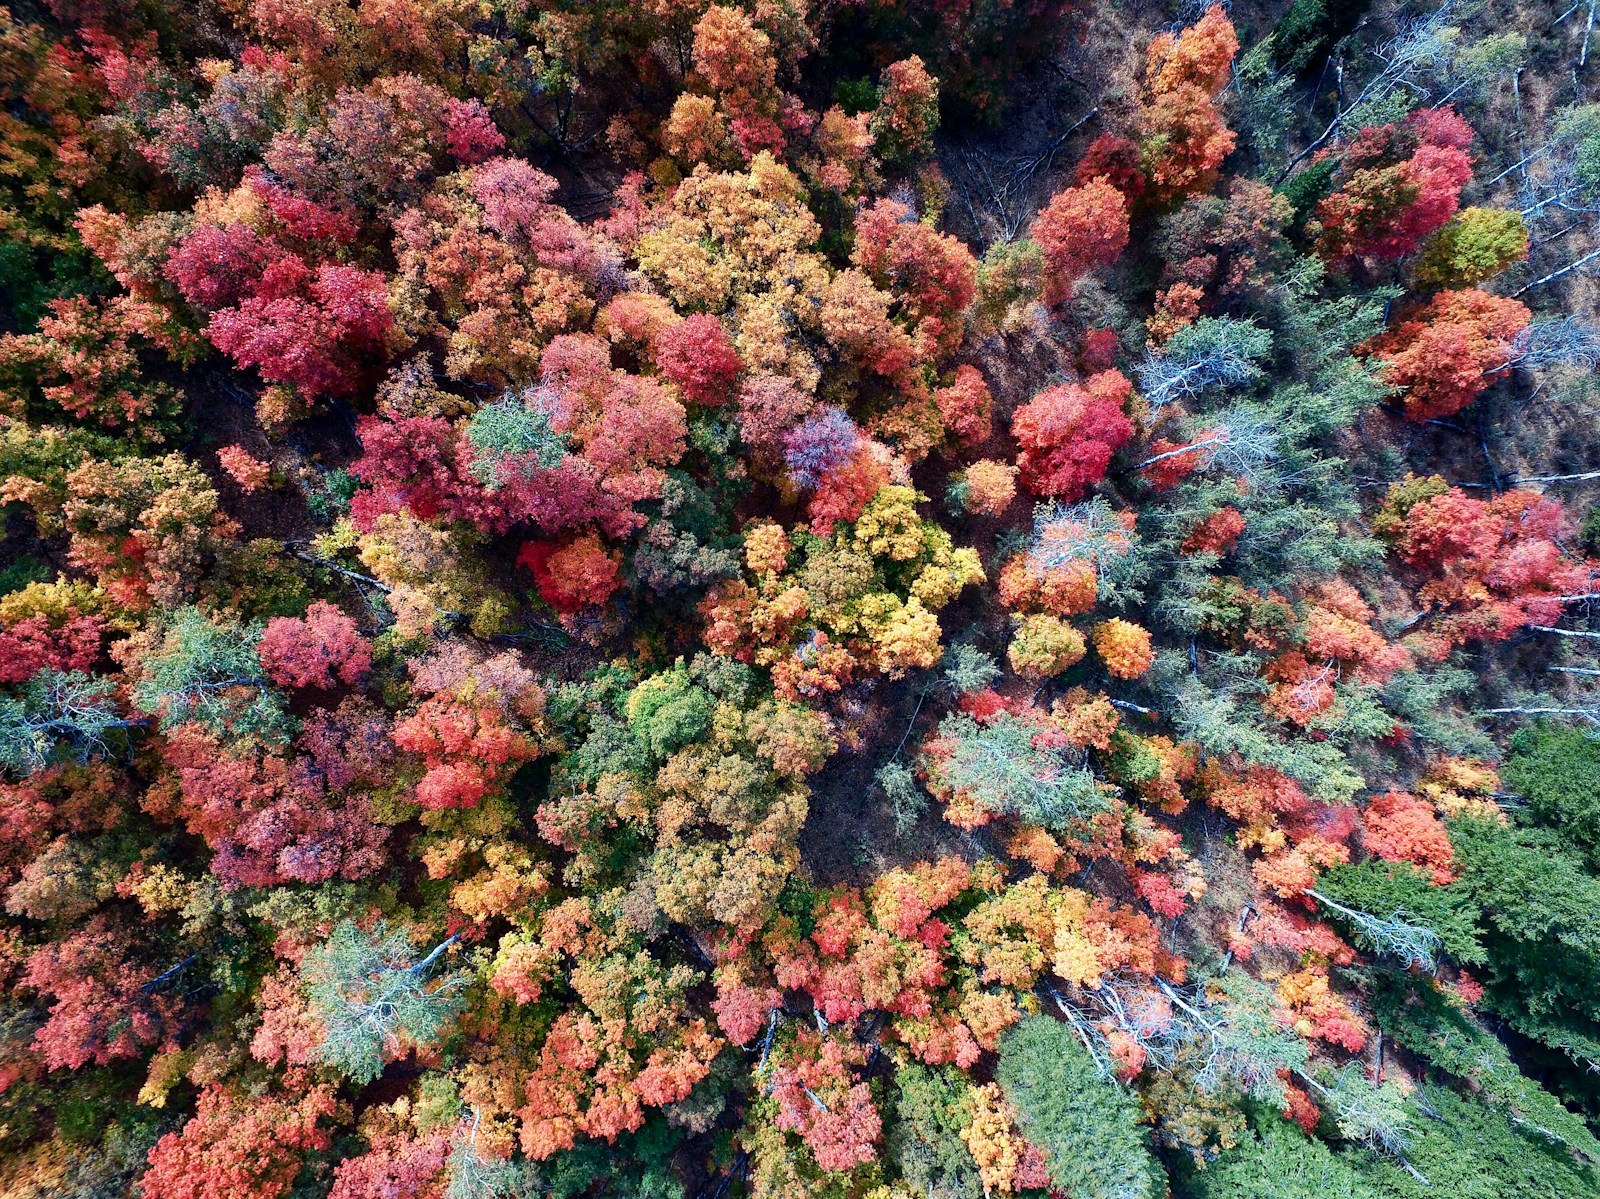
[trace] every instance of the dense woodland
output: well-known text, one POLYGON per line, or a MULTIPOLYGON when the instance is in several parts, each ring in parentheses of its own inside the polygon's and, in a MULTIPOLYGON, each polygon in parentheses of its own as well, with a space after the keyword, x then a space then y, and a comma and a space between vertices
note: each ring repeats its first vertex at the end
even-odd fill
POLYGON ((25 1199, 800 1199, 1573 1199, 1600 1194, 1600 534, 1600 61, 1595 0, 1376 0, 1163 5, 1131 0, 9 0, 0 27, 0 1193, 25 1199))

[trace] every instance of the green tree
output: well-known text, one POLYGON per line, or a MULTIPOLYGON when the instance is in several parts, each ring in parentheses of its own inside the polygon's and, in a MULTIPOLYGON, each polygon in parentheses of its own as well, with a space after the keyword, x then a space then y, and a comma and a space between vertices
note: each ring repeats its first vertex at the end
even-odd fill
POLYGON ((292 723, 262 670, 256 651, 262 630, 258 626, 212 621, 196 607, 184 607, 171 612, 153 648, 139 664, 139 680, 131 691, 136 708, 158 718, 163 731, 191 721, 204 725, 219 735, 258 736, 271 740, 285 740, 292 723))
POLYGON ((896 1071, 892 1113, 886 1137, 887 1156, 898 1164, 901 1174, 915 1194, 932 1199, 981 1199, 984 1191, 970 1152, 959 1134, 971 1122, 966 1100, 968 1085, 960 1074, 950 1069, 907 1063, 896 1071))
POLYGON ((140 723, 123 720, 113 700, 116 685, 109 680, 93 678, 81 672, 44 669, 23 684, 17 697, 0 695, 0 770, 26 776, 61 760, 85 761, 110 754, 114 738, 140 723))
POLYGON ((1158 1199, 1167 1192, 1167 1183, 1138 1126, 1139 1110, 1136 1100, 1097 1070, 1093 1059, 1069 1026, 1044 1016, 1030 1016, 1011 1028, 1001 1040, 996 1076, 1018 1116, 1021 1131, 1044 1151, 1054 1187, 1078 1199, 1158 1199))
POLYGON ((323 1025, 323 1039, 318 1051, 321 1060, 359 1085, 377 1079, 386 1061, 404 1046, 434 1044, 459 1004, 458 993, 468 980, 466 972, 454 972, 434 981, 429 975, 440 957, 457 939, 453 935, 418 960, 407 934, 378 921, 369 932, 347 920, 337 924, 326 941, 309 951, 302 962, 301 974, 310 1008, 323 1025))
POLYGON ((1559 831, 1572 846, 1584 854, 1591 869, 1600 868, 1600 739, 1585 731, 1544 722, 1519 730, 1511 740, 1503 771, 1504 782, 1527 801, 1526 815, 1537 822, 1559 831))

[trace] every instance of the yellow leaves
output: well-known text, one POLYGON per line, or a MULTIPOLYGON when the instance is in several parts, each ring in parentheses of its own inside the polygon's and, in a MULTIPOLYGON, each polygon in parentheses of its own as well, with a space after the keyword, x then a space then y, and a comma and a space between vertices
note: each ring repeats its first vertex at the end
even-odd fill
POLYGON ((919 599, 928 607, 935 610, 946 605, 966 586, 982 582, 986 579, 977 551, 967 546, 951 550, 945 537, 945 544, 935 548, 934 560, 921 571, 910 587, 912 596, 919 599))
POLYGON ((720 161, 728 151, 728 124, 712 98, 685 93, 679 96, 662 130, 663 145, 669 154, 686 164, 720 161))
POLYGON ((193 884, 177 869, 160 863, 144 867, 129 890, 147 916, 155 916, 179 911, 188 903, 193 884))
POLYGON ((1491 820, 1504 826, 1508 823, 1505 814, 1491 796, 1500 787, 1500 780, 1493 766, 1479 760, 1447 757, 1431 763, 1424 778, 1414 789, 1415 793, 1431 802, 1441 815, 1450 817, 1468 814, 1478 819, 1491 820))
POLYGON ((164 1108, 169 1092, 182 1082, 195 1057, 191 1050, 174 1049, 156 1054, 151 1058, 145 1082, 138 1093, 137 1103, 154 1108, 164 1108))
POLYGON ((505 842, 494 842, 483 851, 484 868, 454 888, 451 895, 451 906, 475 922, 481 923, 496 917, 512 917, 549 889, 550 882, 544 871, 521 846, 505 842))
POLYGON ((775 576, 787 568, 791 546, 788 536, 780 525, 770 521, 756 521, 744 529, 745 547, 745 560, 747 568, 759 576, 775 576))
POLYGON ((941 630, 936 616, 926 610, 915 596, 902 604, 897 597, 884 593, 867 597, 862 606, 869 612, 864 623, 879 626, 874 638, 874 650, 879 667, 892 677, 901 677, 908 668, 929 668, 938 661, 942 652, 940 644, 941 630), (875 600, 882 604, 880 617, 871 611, 875 600))
POLYGON ((1024 677, 1041 678, 1056 675, 1082 660, 1088 650, 1081 633, 1056 615, 1036 614, 1021 618, 1008 651, 1008 660, 1013 670, 1024 677))
POLYGON ((959 1131, 978 1169, 986 1194, 1013 1192, 1017 1173, 1027 1149, 1027 1141, 1015 1131, 1014 1115, 998 1083, 989 1083, 974 1088, 969 1092, 972 1116, 971 1123, 959 1131))
POLYGON ((851 536, 854 544, 876 558, 887 558, 897 561, 910 561, 924 553, 929 544, 928 527, 914 509, 918 496, 913 488, 901 486, 882 487, 854 523, 851 536))

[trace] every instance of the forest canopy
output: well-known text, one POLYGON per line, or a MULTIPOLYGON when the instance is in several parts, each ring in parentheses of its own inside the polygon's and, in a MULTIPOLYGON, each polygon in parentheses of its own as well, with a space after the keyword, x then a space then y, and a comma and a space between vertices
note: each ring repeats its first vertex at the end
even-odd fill
POLYGON ((1600 107, 1589 98, 1594 7, 1480 0, 1292 0, 1292 4, 704 0, 14 0, 0 12, 0 1191, 27 1199, 1166 1199, 1582 1199, 1600 1190, 1600 414, 1600 107))

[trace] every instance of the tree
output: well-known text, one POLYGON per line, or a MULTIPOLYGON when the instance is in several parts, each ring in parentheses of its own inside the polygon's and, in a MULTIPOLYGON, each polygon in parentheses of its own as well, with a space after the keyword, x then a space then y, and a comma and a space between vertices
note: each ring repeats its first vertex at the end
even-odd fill
POLYGON ((1226 128, 1215 102, 1227 82, 1238 46, 1232 23, 1220 6, 1212 6, 1198 23, 1175 34, 1161 34, 1148 46, 1145 76, 1145 93, 1140 112, 1142 166, 1152 198, 1159 203, 1169 203, 1188 194, 1209 189, 1221 165, 1236 143, 1235 134, 1226 128))
POLYGON ((736 392, 735 381, 743 367, 731 340, 719 321, 708 314, 699 313, 667 326, 657 336, 655 348, 656 363, 663 375, 674 383, 688 402, 709 407, 720 406, 730 401, 736 392))
POLYGON ((1144 400, 1158 410, 1169 403, 1196 396, 1213 387, 1242 388, 1258 380, 1263 372, 1260 364, 1272 348, 1272 334, 1252 322, 1223 318, 1202 318, 1178 330, 1157 353, 1150 356, 1135 369, 1144 400))
POLYGON ((1503 209, 1471 207, 1459 211, 1424 243, 1417 269, 1419 278, 1426 282, 1450 288, 1474 287, 1498 275, 1527 256, 1529 247, 1528 230, 1519 213, 1503 209))
POLYGON ((288 732, 287 716, 262 669, 257 650, 261 634, 260 627, 210 621, 197 607, 174 610, 139 662, 139 677, 132 694, 135 707, 157 718, 164 731, 192 721, 201 724, 221 735, 258 736, 280 739, 288 732))
POLYGON ((770 1082, 772 1097, 778 1105, 777 1127, 799 1133, 820 1168, 827 1171, 845 1171, 875 1160, 882 1122, 867 1085, 859 1080, 855 1069, 865 1063, 865 1054, 861 1047, 837 1035, 822 1036, 802 1028, 782 1056, 775 1058, 770 1082))
POLYGON ((237 306, 213 312, 206 334, 217 348, 230 355, 240 366, 257 368, 267 381, 293 385, 311 397, 347 394, 357 387, 361 359, 380 350, 391 323, 384 276, 353 267, 323 264, 306 286, 306 296, 249 296, 237 306))
POLYGON ((169 984, 172 976, 137 960, 135 940, 112 924, 107 916, 97 915, 81 928, 44 945, 28 956, 21 982, 50 1001, 49 1015, 33 1036, 47 1069, 78 1069, 91 1062, 104 1066, 118 1059, 138 1057, 153 1046, 175 1045, 183 1005, 169 984))
POLYGON ((1513 343, 1530 322, 1530 311, 1519 302, 1474 289, 1440 292, 1426 305, 1406 315, 1392 329, 1363 346, 1361 352, 1377 358, 1383 380, 1403 390, 1402 401, 1407 416, 1418 421, 1453 416, 1507 372, 1517 356, 1513 343))
POLYGON ((933 153, 933 137, 939 123, 939 82, 927 70, 921 57, 913 55, 905 59, 891 63, 882 72, 877 105, 872 114, 870 126, 876 152, 887 162, 913 162, 933 153))
POLYGON ((1471 128, 1449 108, 1414 111, 1402 124, 1363 127, 1346 150, 1341 165, 1344 184, 1317 205, 1318 250, 1329 261, 1355 257, 1400 258, 1414 251, 1456 213, 1461 189, 1471 179, 1472 161, 1466 150, 1474 135, 1471 128))
POLYGON ((909 1062, 895 1072, 892 1105, 893 1120, 888 1124, 885 1139, 886 1157, 897 1164, 907 1183, 923 1194, 940 1199, 981 1199, 983 1190, 971 1153, 960 1137, 972 1119, 963 1078, 947 1068, 932 1068, 909 1062))
POLYGON ((1001 710, 981 721, 962 712, 945 717, 937 736, 924 743, 921 765, 931 791, 947 805, 947 819, 963 827, 979 827, 998 815, 1013 815, 1031 824, 1065 830, 1105 809, 1106 800, 1089 769, 1074 763, 1069 752, 1032 713, 1029 720, 1001 710))
POLYGON ((391 930, 380 920, 366 930, 347 920, 336 925, 327 940, 307 952, 299 968, 311 1014, 322 1024, 322 1039, 317 1052, 321 1061, 361 1086, 378 1078, 386 1062, 408 1049, 428 1047, 437 1041, 460 1002, 458 993, 468 978, 462 971, 430 979, 433 967, 457 939, 452 935, 419 959, 404 929, 391 930))
POLYGON ((1312 897, 1329 911, 1335 922, 1350 929, 1359 945, 1373 953, 1390 954, 1408 966, 1436 967, 1440 951, 1464 966, 1482 963, 1485 954, 1478 942, 1476 924, 1478 913, 1461 887, 1435 885, 1429 872, 1410 864, 1370 860, 1363 863, 1331 867, 1319 880, 1312 897))
POLYGON ((1061 497, 1069 501, 1080 499, 1105 476, 1112 456, 1133 435, 1133 426, 1123 410, 1133 385, 1114 369, 1092 376, 1083 384, 1062 384, 1046 389, 1016 411, 1011 429, 1020 447, 1018 466, 1023 483, 1035 494, 1061 497))
POLYGON ((1139 1111, 1134 1101, 1097 1069, 1095 1062, 1068 1025, 1045 1016, 1030 1016, 1017 1024, 1002 1037, 996 1077, 1016 1111, 1020 1129, 1044 1150, 1053 1187, 1086 1199, 1118 1199, 1129 1196, 1157 1199, 1167 1191, 1166 1182, 1138 1127, 1139 1111))
POLYGON ((1082 635, 1058 617, 1047 614, 1036 614, 1023 617, 1014 634, 1008 653, 1008 660, 1013 670, 1025 677, 1048 677, 1061 673, 1082 659, 1087 649, 1082 635))
POLYGON ((114 702, 115 684, 109 680, 95 679, 79 671, 66 672, 44 667, 25 682, 18 697, 0 695, 0 769, 27 776, 62 761, 84 762, 109 755, 130 730, 143 722, 124 720, 114 702))
POLYGON ((358 686, 371 668, 371 648, 352 619, 330 603, 314 601, 303 619, 276 617, 267 622, 256 648, 262 670, 274 682, 282 687, 330 690, 341 685, 358 686))
POLYGON ((1074 282, 1093 268, 1114 262, 1128 243, 1129 223, 1126 198, 1106 177, 1100 176, 1057 193, 1034 220, 1029 236, 1039 245, 1048 268, 1043 301, 1050 306, 1071 299, 1074 282))
POLYGON ((1138 625, 1114 618, 1096 625, 1093 634, 1094 647, 1109 672, 1115 677, 1129 679, 1141 676, 1155 659, 1149 632, 1138 625))
POLYGON ((1017 467, 991 459, 980 459, 966 467, 951 483, 949 494, 952 503, 962 510, 985 516, 997 517, 1004 513, 1016 495, 1017 467))
POLYGON ((541 597, 564 616, 576 613, 587 607, 601 607, 622 584, 620 555, 607 549, 593 533, 587 533, 567 543, 527 542, 518 556, 518 563, 532 571, 541 597))
POLYGON ((335 1113, 336 1104, 331 1087, 314 1086, 299 1096, 288 1095, 253 1098, 216 1082, 202 1090, 195 1115, 179 1131, 167 1133, 149 1152, 149 1166, 139 1181, 142 1193, 152 1199, 226 1199, 230 1196, 249 1195, 265 1199, 279 1199, 288 1194, 307 1153, 326 1149, 332 1139, 321 1123, 335 1113))
POLYGON ((1572 846, 1581 850, 1592 864, 1600 863, 1600 739, 1580 728, 1564 728, 1545 720, 1517 731, 1511 738, 1502 774, 1505 783, 1526 801, 1528 814, 1539 823, 1558 830, 1572 846))

